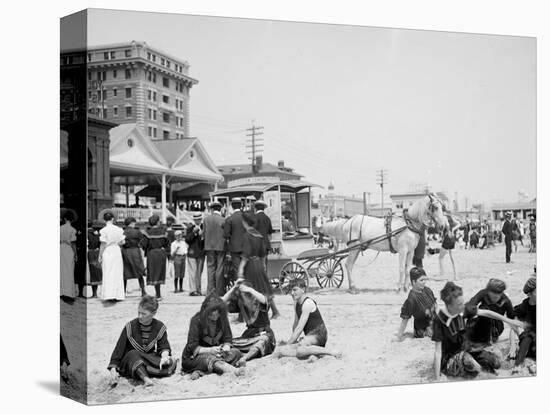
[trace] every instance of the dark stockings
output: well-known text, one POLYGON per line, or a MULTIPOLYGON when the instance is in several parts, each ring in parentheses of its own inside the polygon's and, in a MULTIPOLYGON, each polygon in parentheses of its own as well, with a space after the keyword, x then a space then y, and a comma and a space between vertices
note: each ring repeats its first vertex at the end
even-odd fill
POLYGON ((155 293, 157 298, 160 298, 161 296, 161 286, 160 284, 156 284, 155 286, 154 284, 155 289, 155 293))
POLYGON ((183 283, 183 278, 175 278, 174 281, 174 288, 175 292, 182 291, 184 290, 182 289, 183 283), (179 288, 178 290, 178 286, 179 284, 179 288))
MULTIPOLYGON (((144 282, 143 277, 137 277, 138 282, 141 290, 142 296, 145 296, 146 294, 144 282)), ((124 290, 126 293, 127 285, 127 281, 125 278, 124 283, 124 290)))

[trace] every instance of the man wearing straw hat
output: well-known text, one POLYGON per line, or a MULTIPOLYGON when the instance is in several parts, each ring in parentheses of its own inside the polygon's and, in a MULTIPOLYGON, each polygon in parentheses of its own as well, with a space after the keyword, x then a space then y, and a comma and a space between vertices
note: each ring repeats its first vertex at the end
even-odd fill
POLYGON ((201 278, 204 266, 204 238, 202 226, 202 212, 193 212, 193 218, 194 224, 190 225, 187 229, 185 240, 188 245, 187 260, 188 258, 189 278, 190 296, 201 296, 201 278))
POLYGON ((506 248, 505 258, 506 256, 506 263, 511 263, 512 243, 512 225, 511 220, 512 214, 509 210, 505 214, 505 220, 502 227, 501 231, 504 235, 504 239, 506 248))
POLYGON ((214 291, 220 297, 224 295, 223 264, 225 255, 224 248, 225 243, 224 226, 225 221, 221 215, 221 210, 222 206, 220 202, 215 201, 210 204, 212 214, 204 218, 203 224, 204 230, 205 248, 207 264, 207 293, 214 291))

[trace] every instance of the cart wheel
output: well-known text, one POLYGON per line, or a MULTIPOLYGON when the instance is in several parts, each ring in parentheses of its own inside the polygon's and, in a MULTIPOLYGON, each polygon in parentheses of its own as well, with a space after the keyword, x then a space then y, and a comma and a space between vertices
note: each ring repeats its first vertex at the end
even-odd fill
POLYGON ((334 258, 328 258, 321 261, 318 266, 315 273, 316 277, 318 283, 321 288, 331 287, 335 287, 339 288, 343 281, 344 277, 344 273, 341 261, 334 258))
POLYGON ((304 279, 308 287, 308 273, 304 266, 297 262, 292 261, 287 263, 282 267, 279 279, 279 287, 283 294, 287 292, 290 281, 296 279, 304 279))

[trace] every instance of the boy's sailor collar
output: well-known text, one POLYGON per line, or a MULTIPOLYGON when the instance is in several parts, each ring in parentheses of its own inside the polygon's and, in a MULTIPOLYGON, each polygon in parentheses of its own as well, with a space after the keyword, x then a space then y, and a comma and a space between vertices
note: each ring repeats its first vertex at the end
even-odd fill
POLYGON ((212 214, 216 214, 221 216, 221 212, 216 210, 214 210, 213 209, 212 214))
POLYGON ((454 314, 456 315, 451 315, 449 311, 448 311, 446 307, 442 307, 440 310, 440 312, 447 318, 440 318, 445 324, 449 328, 451 324, 453 320, 459 316, 462 316, 462 313, 454 314))

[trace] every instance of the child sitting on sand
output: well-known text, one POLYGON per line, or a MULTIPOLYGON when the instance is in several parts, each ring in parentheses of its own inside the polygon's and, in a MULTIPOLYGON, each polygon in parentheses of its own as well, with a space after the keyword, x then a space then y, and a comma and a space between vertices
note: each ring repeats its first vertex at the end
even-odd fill
POLYGON ((177 361, 171 357, 171 349, 167 337, 166 327, 163 323, 154 318, 159 306, 157 298, 146 295, 141 298, 138 309, 138 317, 127 323, 123 329, 112 355, 108 368, 111 375, 110 382, 112 387, 116 385, 119 375, 143 381, 145 386, 150 386, 154 384, 150 377, 166 377, 172 375, 176 369, 177 361))
POLYGON ((492 372, 500 367, 500 359, 496 354, 484 349, 474 351, 468 348, 466 343, 466 320, 476 317, 485 317, 500 320, 507 323, 513 327, 521 327, 524 323, 512 320, 492 311, 475 307, 469 307, 465 308, 462 288, 451 282, 447 282, 441 292, 441 298, 446 306, 438 311, 434 320, 432 340, 435 342, 434 363, 435 379, 439 380, 441 373, 448 376, 461 377, 475 377, 484 369, 492 372))
MULTIPOLYGON (((515 365, 512 373, 518 373, 524 364, 526 356, 535 359, 536 359, 536 277, 531 277, 524 286, 523 291, 528 297, 520 304, 514 307, 514 312, 518 319, 524 322, 524 330, 519 337, 519 350, 516 356, 515 365)), ((536 369, 535 365, 529 365, 529 370, 531 373, 535 373, 536 369)))
POLYGON ((341 352, 324 348, 327 340, 328 333, 322 317, 315 301, 306 295, 306 281, 302 279, 294 279, 289 283, 290 292, 295 304, 295 317, 293 325, 293 331, 288 341, 282 341, 278 344, 283 347, 278 349, 273 353, 277 357, 296 357, 300 359, 307 359, 313 361, 324 355, 331 355, 337 358, 341 358, 341 352), (304 337, 298 340, 303 331, 304 337))
POLYGON ((404 332, 410 318, 414 317, 414 338, 422 338, 425 336, 431 337, 432 333, 432 323, 435 312, 436 300, 432 290, 426 286, 427 277, 424 268, 413 267, 410 271, 410 280, 412 285, 412 289, 409 294, 401 309, 401 324, 396 335, 397 341, 403 341, 404 337, 404 332))

